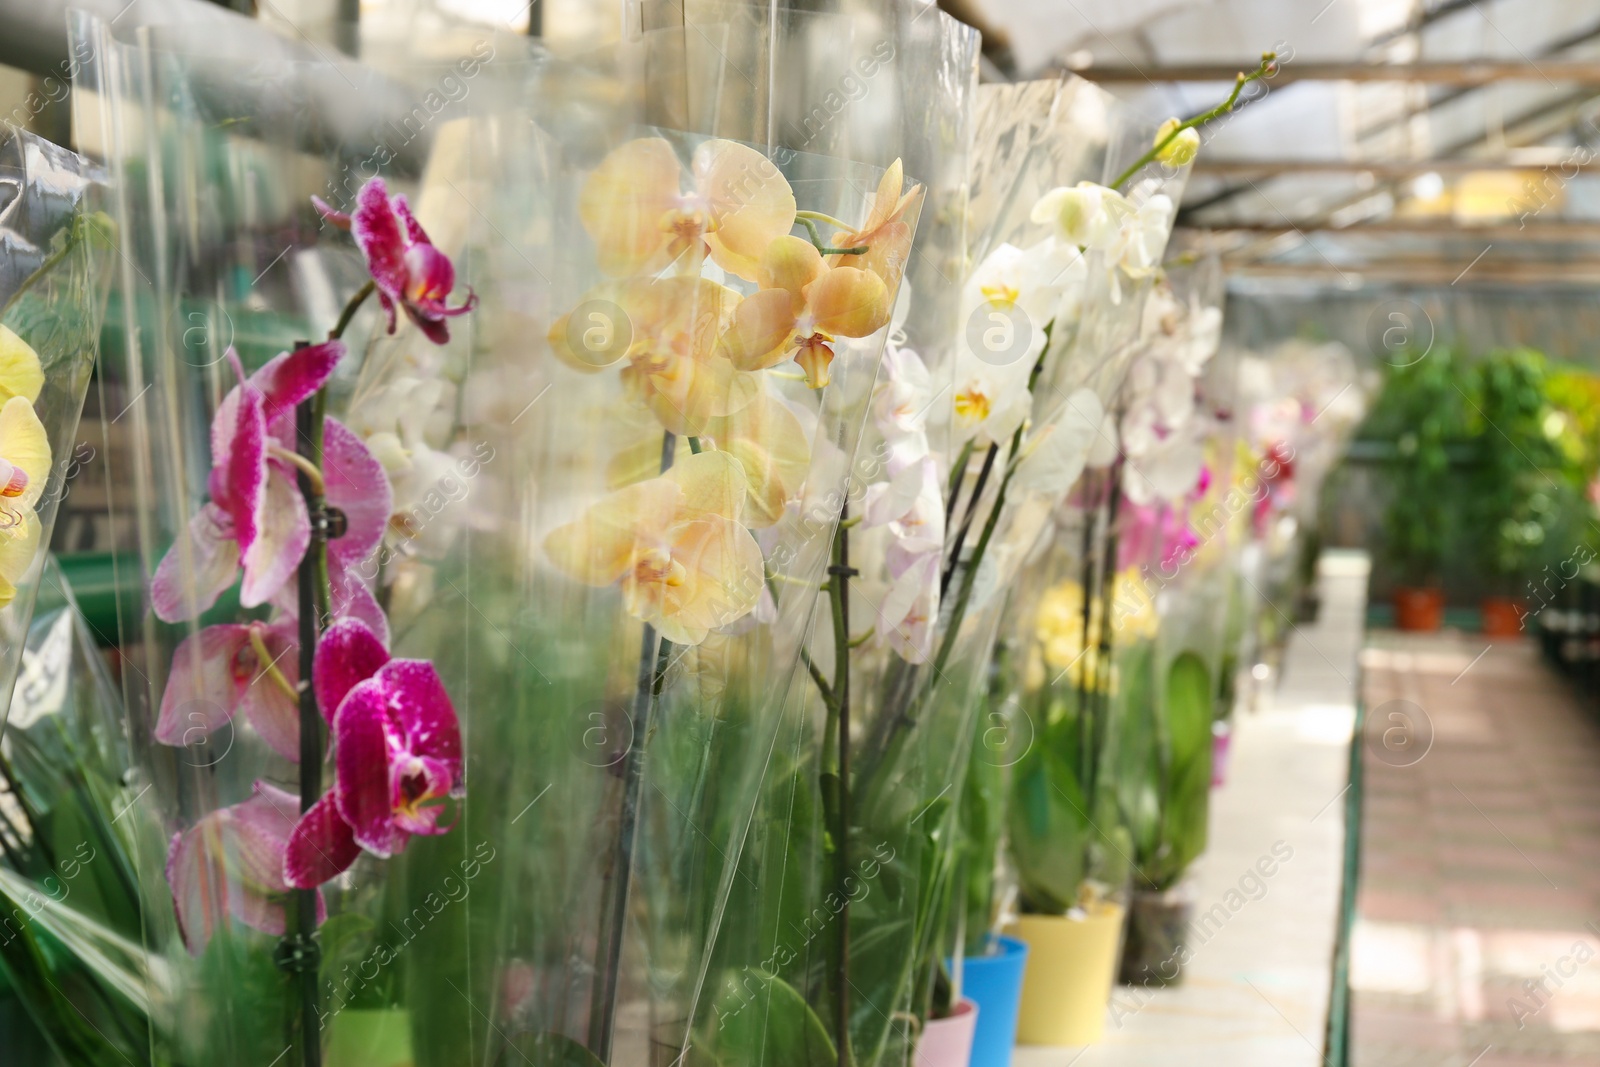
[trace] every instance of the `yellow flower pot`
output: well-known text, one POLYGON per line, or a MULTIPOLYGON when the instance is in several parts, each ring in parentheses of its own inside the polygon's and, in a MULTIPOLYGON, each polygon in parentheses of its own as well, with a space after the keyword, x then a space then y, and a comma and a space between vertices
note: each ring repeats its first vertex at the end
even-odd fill
POLYGON ((1109 902, 1096 903, 1085 917, 1024 915, 1004 931, 1030 946, 1024 972, 1017 1037, 1018 1044, 1053 1046, 1083 1046, 1101 1041, 1117 961, 1124 916, 1123 906, 1109 902))

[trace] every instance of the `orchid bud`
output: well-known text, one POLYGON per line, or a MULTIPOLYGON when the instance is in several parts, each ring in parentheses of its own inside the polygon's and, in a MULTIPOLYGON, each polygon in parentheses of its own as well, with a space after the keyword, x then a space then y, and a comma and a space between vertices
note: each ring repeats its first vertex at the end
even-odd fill
MULTIPOLYGON (((1182 131, 1156 153, 1158 160, 1174 167, 1184 166, 1194 159, 1200 146, 1199 133, 1191 127, 1182 131)), ((1178 118, 1169 118, 1159 128, 1154 140, 1154 145, 1161 145, 1180 125, 1178 118)))

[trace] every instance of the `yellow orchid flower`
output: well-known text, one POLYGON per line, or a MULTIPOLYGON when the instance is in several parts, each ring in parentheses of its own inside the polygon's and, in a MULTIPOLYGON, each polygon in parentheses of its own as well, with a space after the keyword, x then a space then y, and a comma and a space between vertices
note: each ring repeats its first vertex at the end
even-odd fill
POLYGON ((748 371, 764 369, 793 358, 805 372, 809 386, 817 390, 827 385, 836 337, 867 337, 888 323, 891 310, 888 287, 876 273, 852 266, 829 266, 812 243, 787 234, 771 242, 761 260, 757 280, 761 288, 738 305, 717 349, 738 369, 748 371))
MULTIPOLYGON (((17 584, 27 572, 38 552, 41 530, 35 507, 44 490, 51 465, 51 451, 47 435, 26 395, 12 395, 0 408, 0 606, 10 603, 17 593, 17 584)), ((17 381, 0 373, 0 388, 15 386, 17 381)), ((0 361, 9 358, 0 353, 0 361)))
POLYGON ((33 348, 7 327, 0 325, 0 404, 14 397, 22 397, 31 403, 36 402, 45 382, 39 357, 33 348))
POLYGON ((725 270, 752 282, 761 253, 774 238, 790 233, 797 208, 792 190, 775 165, 759 152, 730 140, 711 140, 699 145, 692 159, 693 188, 686 193, 680 190, 680 164, 669 142, 659 137, 631 140, 612 151, 588 177, 579 198, 579 218, 596 244, 600 270, 613 277, 654 272, 683 257, 683 273, 695 273, 706 255, 725 270))
POLYGON ((895 291, 903 275, 911 247, 913 228, 923 194, 923 186, 917 185, 902 194, 904 179, 902 161, 897 158, 882 177, 866 222, 859 230, 835 232, 832 246, 840 248, 868 247, 868 251, 858 255, 844 255, 833 257, 834 266, 849 266, 869 270, 883 281, 891 293, 895 291))
POLYGON ((759 380, 736 369, 718 349, 717 340, 740 298, 736 292, 703 278, 677 276, 664 279, 637 279, 603 285, 588 293, 579 307, 605 307, 604 339, 586 345, 582 322, 573 323, 570 313, 554 321, 546 337, 560 360, 586 373, 625 361, 621 376, 629 395, 648 409, 666 430, 679 435, 701 434, 708 419, 733 413, 749 403, 761 389, 759 380))
MULTIPOLYGON (((1087 637, 1085 641, 1082 587, 1070 579, 1048 588, 1042 596, 1034 617, 1034 635, 1052 678, 1066 671, 1074 686, 1087 677, 1099 677, 1098 664, 1102 622, 1102 606, 1098 600, 1091 604, 1087 637)), ((1153 599, 1135 567, 1118 572, 1114 579, 1111 615, 1114 644, 1155 637, 1159 630, 1159 619, 1153 599)))
POLYGON ((577 520, 553 530, 544 541, 545 552, 558 569, 583 584, 599 587, 620 584, 624 603, 631 615, 658 628, 663 638, 679 645, 698 645, 715 629, 736 621, 757 607, 764 581, 764 557, 749 531, 741 522, 749 489, 741 464, 725 452, 705 452, 683 458, 662 475, 609 494, 577 520))
MULTIPOLYGON (((1035 614, 1035 638, 1042 650, 1045 663, 1056 671, 1072 669, 1074 682, 1078 680, 1084 668, 1084 661, 1093 658, 1094 652, 1085 650, 1082 589, 1078 583, 1068 580, 1051 587, 1043 594, 1035 614)), ((1098 638, 1097 619, 1090 622, 1091 639, 1097 644, 1098 638)))
POLYGON ((711 420, 707 428, 708 441, 716 448, 732 456, 742 468, 749 488, 745 520, 750 527, 757 528, 774 525, 782 517, 786 503, 799 497, 810 466, 810 446, 808 438, 795 414, 777 398, 763 393, 753 402, 733 415, 711 420))
POLYGON ((33 407, 45 383, 41 363, 35 350, 9 329, 0 325, 0 607, 10 603, 17 595, 17 585, 32 565, 39 548, 42 527, 34 510, 46 486, 52 458, 48 436, 33 407))

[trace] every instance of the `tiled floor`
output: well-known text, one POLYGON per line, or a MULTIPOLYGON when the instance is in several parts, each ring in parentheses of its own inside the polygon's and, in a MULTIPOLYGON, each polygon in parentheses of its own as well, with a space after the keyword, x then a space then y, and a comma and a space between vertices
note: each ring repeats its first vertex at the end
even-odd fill
POLYGON ((1419 636, 1372 633, 1362 657, 1368 723, 1361 740, 1366 773, 1361 882, 1351 972, 1353 1067, 1569 1067, 1600 1064, 1600 725, 1562 680, 1542 664, 1529 641, 1489 642, 1473 634, 1419 636))

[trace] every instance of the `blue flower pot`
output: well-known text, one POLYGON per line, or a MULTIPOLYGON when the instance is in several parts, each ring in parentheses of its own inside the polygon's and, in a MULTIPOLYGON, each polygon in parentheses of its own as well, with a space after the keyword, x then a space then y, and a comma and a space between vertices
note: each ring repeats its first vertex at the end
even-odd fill
POLYGON ((1001 950, 991 955, 963 957, 962 994, 977 1003, 979 1008, 971 1055, 971 1067, 1009 1067, 1015 1042, 1023 976, 1028 950, 1026 943, 1012 937, 1000 936, 994 939, 1001 950))

